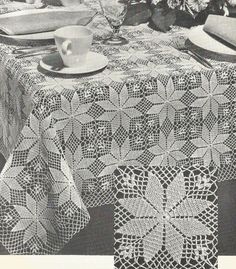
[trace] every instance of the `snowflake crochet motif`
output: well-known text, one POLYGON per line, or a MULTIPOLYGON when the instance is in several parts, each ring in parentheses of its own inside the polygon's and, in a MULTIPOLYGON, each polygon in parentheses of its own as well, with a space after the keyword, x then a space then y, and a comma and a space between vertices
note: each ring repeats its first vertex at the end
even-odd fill
MULTIPOLYGON (((149 179, 145 193, 143 196, 121 199, 119 199, 119 203, 135 217, 118 229, 117 232, 127 236, 134 236, 139 238, 142 240, 143 248, 143 255, 146 262, 148 262, 164 247, 176 262, 180 263, 183 253, 184 240, 187 238, 200 235, 204 236, 212 234, 211 230, 197 218, 197 216, 211 206, 212 202, 201 199, 188 197, 185 187, 185 180, 183 172, 179 172, 165 190, 165 192, 159 178, 152 173, 149 173, 148 179, 149 179)), ((123 256, 125 253, 123 249, 120 252, 123 256)), ((210 187, 210 183, 206 187, 206 188, 210 187)), ((130 252, 129 254, 130 258, 132 255, 130 252)))

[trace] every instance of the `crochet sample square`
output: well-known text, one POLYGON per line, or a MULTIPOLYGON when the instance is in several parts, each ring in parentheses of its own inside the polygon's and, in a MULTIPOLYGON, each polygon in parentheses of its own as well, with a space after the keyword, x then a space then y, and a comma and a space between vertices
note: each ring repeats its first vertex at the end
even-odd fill
POLYGON ((217 224, 218 220, 217 187, 217 169, 213 167, 198 167, 194 166, 190 167, 141 167, 123 166, 116 169, 114 173, 116 179, 115 186, 115 194, 116 198, 115 207, 114 225, 115 235, 115 269, 129 269, 134 268, 145 269, 149 268, 158 269, 208 269, 217 268, 217 224))

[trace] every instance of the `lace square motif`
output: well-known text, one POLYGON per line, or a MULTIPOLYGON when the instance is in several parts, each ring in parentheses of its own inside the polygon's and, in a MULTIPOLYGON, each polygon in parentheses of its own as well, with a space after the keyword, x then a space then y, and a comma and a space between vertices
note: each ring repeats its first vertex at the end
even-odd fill
POLYGON ((115 268, 120 269, 142 268, 167 269, 208 269, 217 268, 217 230, 218 214, 217 197, 216 193, 217 189, 217 170, 213 167, 198 167, 194 166, 190 167, 138 167, 125 166, 117 168, 114 174, 116 179, 115 181, 116 195, 114 224, 115 232, 115 268))

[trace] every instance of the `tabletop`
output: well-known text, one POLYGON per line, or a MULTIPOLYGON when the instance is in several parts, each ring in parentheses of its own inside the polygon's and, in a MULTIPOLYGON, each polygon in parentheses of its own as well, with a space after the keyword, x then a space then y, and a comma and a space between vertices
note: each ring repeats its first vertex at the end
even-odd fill
POLYGON ((128 45, 108 47, 102 44, 100 39, 109 33, 109 27, 103 18, 97 17, 90 25, 94 32, 96 41, 91 50, 108 56, 109 64, 103 71, 84 76, 56 76, 46 72, 38 66, 41 56, 16 59, 12 52, 18 45, 1 40, 0 49, 0 151, 8 160, 1 174, 0 189, 0 219, 0 239, 11 254, 41 254, 56 253, 73 235, 81 230, 89 221, 87 208, 114 202, 113 192, 114 182, 113 172, 117 166, 124 165, 174 166, 197 165, 224 167, 234 165, 236 140, 235 134, 236 100, 236 64, 212 61, 213 69, 207 69, 178 49, 184 47, 189 30, 175 26, 167 33, 161 33, 150 28, 145 24, 137 26, 122 27, 122 33, 129 41, 128 45))

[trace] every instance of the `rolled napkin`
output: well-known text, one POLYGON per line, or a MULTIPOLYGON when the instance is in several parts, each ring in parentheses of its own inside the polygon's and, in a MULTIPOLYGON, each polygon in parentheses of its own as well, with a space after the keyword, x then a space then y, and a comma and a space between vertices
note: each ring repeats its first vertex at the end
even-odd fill
POLYGON ((236 18, 227 17, 223 16, 215 15, 209 15, 207 19, 203 28, 203 30, 207 33, 216 37, 223 41, 227 42, 228 43, 236 48, 236 18))
POLYGON ((61 27, 69 25, 86 25, 96 13, 96 11, 88 9, 86 6, 82 5, 81 6, 73 7, 73 9, 68 8, 42 9, 38 9, 18 11, 6 14, 0 15, 0 30, 8 35, 16 35, 37 33, 53 31, 61 27))

